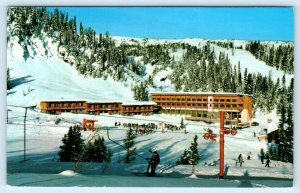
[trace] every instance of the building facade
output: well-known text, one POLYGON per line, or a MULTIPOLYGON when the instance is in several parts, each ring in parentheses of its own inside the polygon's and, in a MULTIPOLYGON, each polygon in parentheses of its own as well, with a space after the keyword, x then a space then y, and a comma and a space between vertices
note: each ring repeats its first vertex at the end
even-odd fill
POLYGON ((82 100, 50 100, 46 101, 42 101, 40 102, 40 106, 41 112, 45 113, 54 114, 61 114, 62 112, 81 113, 85 113, 87 108, 86 101, 82 100))
POLYGON ((226 121, 232 124, 237 124, 241 122, 249 122, 252 117, 252 96, 247 95, 243 94, 231 93, 222 93, 188 92, 158 92, 154 93, 151 93, 151 100, 157 103, 157 105, 163 113, 172 114, 178 114, 186 116, 186 119, 191 120, 196 120, 210 122, 219 122, 219 111, 225 111, 226 117, 226 121))
POLYGON ((121 109, 122 102, 87 102, 87 113, 92 114, 100 115, 98 114, 102 113, 116 114, 120 113, 121 109))
POLYGON ((147 115, 153 114, 154 107, 157 103, 147 101, 143 102, 134 102, 128 103, 116 102, 110 101, 112 102, 94 101, 95 102, 80 100, 48 100, 46 101, 41 101, 40 106, 41 112, 45 113, 54 114, 60 114, 64 112, 94 114, 98 115, 101 113, 117 114, 130 115, 134 115, 138 114, 147 115))
POLYGON ((153 102, 136 102, 134 103, 123 103, 122 105, 121 114, 126 115, 137 115, 135 114, 149 115, 153 114, 154 106, 157 104, 153 102))

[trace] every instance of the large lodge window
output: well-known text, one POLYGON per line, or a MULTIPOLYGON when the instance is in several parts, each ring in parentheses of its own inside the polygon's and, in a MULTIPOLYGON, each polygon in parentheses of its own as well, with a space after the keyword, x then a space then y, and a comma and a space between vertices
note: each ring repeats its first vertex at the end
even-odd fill
POLYGON ((226 102, 230 102, 230 99, 226 99, 226 102))
POLYGON ((221 103, 222 102, 226 101, 224 99, 220 99, 221 103))
POLYGON ((199 101, 201 101, 201 98, 196 99, 199 101))
POLYGON ((206 105, 208 104, 203 104, 204 107, 208 106, 206 105))
POLYGON ((214 102, 219 102, 219 99, 214 99, 214 102))
POLYGON ((180 101, 180 98, 177 98, 177 101, 180 101))
POLYGON ((196 101, 197 100, 193 98, 192 101, 196 101))
POLYGON ((207 101, 207 99, 203 99, 203 101, 207 101))
POLYGON ((188 98, 187 97, 187 101, 190 101, 192 99, 188 98))
POLYGON ((237 102, 237 100, 236 99, 232 99, 232 102, 237 102))
POLYGON ((231 107, 229 106, 231 105, 226 105, 227 108, 231 107))

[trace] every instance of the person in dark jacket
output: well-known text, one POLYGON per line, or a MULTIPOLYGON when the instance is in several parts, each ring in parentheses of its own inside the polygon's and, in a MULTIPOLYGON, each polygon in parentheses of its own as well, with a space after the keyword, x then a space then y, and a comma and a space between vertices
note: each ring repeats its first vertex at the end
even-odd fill
POLYGON ((266 163, 265 167, 270 167, 270 164, 269 166, 270 162, 270 158, 268 154, 266 157, 266 163))
POLYGON ((151 163, 152 161, 151 166, 151 171, 150 176, 155 176, 155 173, 157 165, 160 163, 160 157, 158 153, 156 152, 158 151, 154 151, 153 154, 152 158, 151 159, 151 163))
POLYGON ((152 151, 150 148, 148 152, 151 153, 152 153, 152 157, 147 159, 148 160, 148 164, 147 171, 146 173, 150 176, 155 176, 155 172, 156 168, 160 161, 160 157, 158 153, 156 152, 158 151, 152 151), (149 171, 150 169, 150 173, 149 171))

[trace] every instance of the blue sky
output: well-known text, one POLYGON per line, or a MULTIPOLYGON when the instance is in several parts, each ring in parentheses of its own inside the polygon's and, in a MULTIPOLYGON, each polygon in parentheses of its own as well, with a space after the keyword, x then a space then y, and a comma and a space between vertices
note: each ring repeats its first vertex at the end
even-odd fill
MULTIPOLYGON (((294 19, 293 8, 289 7, 239 7, 235 8, 231 7, 143 7, 59 7, 58 9, 68 13, 69 17, 76 16, 77 22, 82 22, 85 27, 92 27, 98 33, 104 33, 108 31, 111 35, 147 38, 196 38, 219 39, 234 39, 257 40, 283 40, 294 41, 294 19)), ((48 9, 53 11, 53 7, 48 9)))

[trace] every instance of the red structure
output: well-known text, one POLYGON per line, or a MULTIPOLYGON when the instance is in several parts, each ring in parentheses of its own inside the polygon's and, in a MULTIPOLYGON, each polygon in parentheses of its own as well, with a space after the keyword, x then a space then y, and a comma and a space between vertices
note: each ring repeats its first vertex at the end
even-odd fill
POLYGON ((94 122, 97 120, 91 120, 83 119, 82 130, 86 131, 90 131, 90 130, 94 131, 94 122))
MULTIPOLYGON (((224 134, 228 134, 235 135, 237 134, 237 129, 235 128, 226 128, 224 127, 225 117, 225 113, 224 111, 220 111, 220 131, 219 129, 220 137, 220 141, 219 139, 220 147, 220 163, 219 174, 219 178, 224 179, 224 145, 225 141, 224 138, 224 134)), ((216 141, 217 134, 213 134, 213 131, 209 129, 208 129, 206 133, 203 136, 205 140, 209 140, 216 141)))

